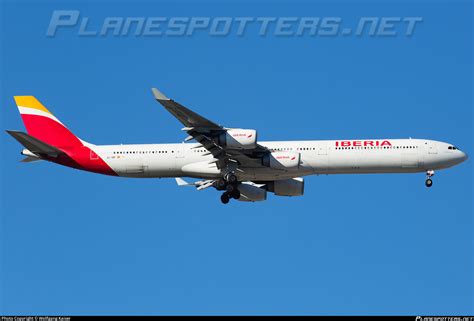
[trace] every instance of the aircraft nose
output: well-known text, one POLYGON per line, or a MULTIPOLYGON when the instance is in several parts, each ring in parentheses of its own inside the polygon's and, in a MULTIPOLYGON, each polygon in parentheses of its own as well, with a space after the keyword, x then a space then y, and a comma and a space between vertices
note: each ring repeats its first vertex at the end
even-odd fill
POLYGON ((461 162, 465 161, 466 159, 467 161, 468 155, 464 152, 460 151, 461 153, 461 162))

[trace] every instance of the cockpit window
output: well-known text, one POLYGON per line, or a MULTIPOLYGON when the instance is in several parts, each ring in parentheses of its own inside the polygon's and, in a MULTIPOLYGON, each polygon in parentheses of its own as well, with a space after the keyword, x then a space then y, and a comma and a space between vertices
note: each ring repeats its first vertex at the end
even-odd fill
POLYGON ((453 150, 457 150, 458 148, 454 146, 449 146, 448 149, 453 150))

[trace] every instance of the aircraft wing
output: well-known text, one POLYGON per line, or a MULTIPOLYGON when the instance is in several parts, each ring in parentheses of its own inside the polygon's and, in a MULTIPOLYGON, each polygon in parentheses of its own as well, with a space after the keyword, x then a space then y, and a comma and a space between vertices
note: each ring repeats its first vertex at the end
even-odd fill
POLYGON ((189 128, 198 128, 203 131, 218 130, 216 131, 223 130, 223 127, 205 118, 163 95, 158 89, 152 87, 152 91, 154 95, 156 100, 161 104, 172 114, 184 125, 189 128))
POLYGON ((257 144, 256 148, 243 150, 230 149, 219 144, 218 136, 230 129, 222 126, 196 113, 171 99, 167 97, 156 88, 151 88, 155 98, 161 105, 181 122, 185 127, 182 129, 190 135, 186 140, 194 139, 202 145, 209 153, 213 155, 216 160, 210 163, 216 163, 219 169, 226 166, 230 163, 235 163, 244 167, 261 167, 261 157, 270 151, 266 148, 257 144))

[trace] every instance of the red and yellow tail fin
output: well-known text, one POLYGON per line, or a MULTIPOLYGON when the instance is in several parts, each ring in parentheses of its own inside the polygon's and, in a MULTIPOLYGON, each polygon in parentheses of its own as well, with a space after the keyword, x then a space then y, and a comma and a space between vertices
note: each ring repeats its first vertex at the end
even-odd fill
POLYGON ((75 147, 83 145, 82 141, 78 138, 68 129, 42 104, 33 96, 15 96, 14 98, 17 105, 28 134, 46 143, 56 147, 75 147))

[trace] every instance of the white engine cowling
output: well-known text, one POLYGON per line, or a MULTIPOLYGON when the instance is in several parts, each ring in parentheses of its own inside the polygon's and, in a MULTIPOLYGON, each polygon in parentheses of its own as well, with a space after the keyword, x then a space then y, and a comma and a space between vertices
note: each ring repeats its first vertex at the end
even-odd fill
POLYGON ((298 168, 300 163, 300 153, 296 152, 276 151, 278 152, 273 152, 269 154, 263 158, 263 165, 272 168, 276 169, 293 170, 298 168))
POLYGON ((238 187, 239 192, 240 191, 241 195, 239 199, 238 198, 239 201, 250 202, 262 201, 266 200, 267 195, 267 191, 264 189, 253 183, 247 182, 242 182, 238 187))
POLYGON ((295 178, 275 181, 268 184, 267 185, 268 190, 279 196, 302 196, 304 193, 304 179, 299 177, 295 178))
POLYGON ((219 136, 219 144, 227 147, 231 149, 252 149, 256 147, 257 141, 257 131, 250 129, 229 129, 224 133, 219 136))

